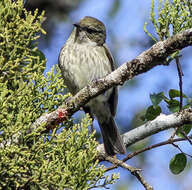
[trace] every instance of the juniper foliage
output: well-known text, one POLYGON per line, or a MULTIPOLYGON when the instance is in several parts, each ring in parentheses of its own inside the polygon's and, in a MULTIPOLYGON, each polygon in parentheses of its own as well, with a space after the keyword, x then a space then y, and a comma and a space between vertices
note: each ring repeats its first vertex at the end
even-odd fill
POLYGON ((96 149, 97 143, 93 134, 88 134, 88 128, 92 122, 88 115, 84 117, 79 124, 74 124, 71 119, 55 127, 53 131, 49 133, 44 132, 45 128, 43 125, 34 130, 29 132, 30 127, 35 120, 45 113, 55 110, 70 94, 63 94, 65 87, 59 71, 55 75, 54 68, 44 76, 44 71, 46 63, 46 59, 44 55, 38 48, 37 40, 41 34, 45 34, 45 31, 41 28, 44 12, 38 16, 38 9, 34 12, 27 12, 24 8, 22 0, 13 1, 11 0, 1 0, 0 3, 0 180, 0 188, 3 189, 62 189, 66 188, 75 189, 89 189, 93 187, 97 187, 101 182, 105 185, 113 183, 117 177, 116 175, 108 176, 104 176, 104 167, 98 164, 96 157, 97 153, 96 149))

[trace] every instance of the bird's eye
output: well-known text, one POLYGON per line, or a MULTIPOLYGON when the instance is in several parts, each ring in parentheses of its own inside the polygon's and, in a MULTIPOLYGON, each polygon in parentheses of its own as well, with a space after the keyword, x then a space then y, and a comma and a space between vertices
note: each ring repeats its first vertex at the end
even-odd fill
POLYGON ((95 30, 90 28, 86 28, 86 31, 89 33, 93 33, 97 31, 95 30))

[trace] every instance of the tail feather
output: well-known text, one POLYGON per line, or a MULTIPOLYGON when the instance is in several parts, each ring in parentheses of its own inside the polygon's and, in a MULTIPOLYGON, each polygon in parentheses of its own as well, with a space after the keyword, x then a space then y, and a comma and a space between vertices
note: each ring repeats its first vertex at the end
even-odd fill
POLYGON ((101 132, 103 137, 104 146, 105 150, 108 155, 112 156, 118 153, 121 154, 125 154, 126 150, 121 137, 119 133, 118 129, 114 120, 112 116, 111 116, 109 120, 107 122, 105 121, 99 122, 100 128, 101 128, 101 132))

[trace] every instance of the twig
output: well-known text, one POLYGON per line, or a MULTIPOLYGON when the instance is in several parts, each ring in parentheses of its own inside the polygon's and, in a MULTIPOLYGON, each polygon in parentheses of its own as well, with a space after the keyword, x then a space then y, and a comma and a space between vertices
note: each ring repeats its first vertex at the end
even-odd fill
POLYGON ((181 112, 182 111, 183 103, 183 91, 182 87, 183 83, 182 80, 182 76, 184 76, 183 72, 182 71, 181 65, 179 60, 179 56, 178 56, 174 59, 176 59, 176 64, 179 78, 179 82, 180 96, 180 107, 179 111, 181 112))
POLYGON ((172 145, 176 148, 182 153, 190 157, 191 159, 192 157, 192 156, 182 151, 182 149, 176 144, 172 143, 172 145))
POLYGON ((135 177, 139 180, 146 190, 153 190, 153 187, 146 182, 145 180, 137 170, 134 175, 133 173, 134 176, 135 174, 135 177))
MULTIPOLYGON (((135 156, 146 151, 162 146, 169 144, 173 144, 175 142, 185 141, 187 139, 185 138, 179 138, 175 139, 169 139, 165 141, 152 145, 142 149, 134 152, 127 155, 126 158, 123 159, 122 162, 125 162, 135 156)), ((108 171, 114 169, 118 167, 118 165, 113 165, 115 166, 112 166, 106 169, 106 171, 108 171)), ((188 136, 189 139, 192 138, 192 136, 188 136)))
MULTIPOLYGON (((108 156, 106 156, 105 159, 105 161, 108 161, 118 166, 122 166, 121 167, 126 169, 130 171, 132 173, 136 172, 137 171, 141 171, 141 169, 135 168, 127 164, 123 161, 119 160, 116 158, 108 156)), ((107 168, 106 171, 108 171, 107 168)))
MULTIPOLYGON (((159 132, 162 131, 172 128, 175 128, 179 126, 183 126, 185 124, 192 124, 192 108, 190 108, 182 110, 182 112, 179 112, 168 115, 160 114, 158 117, 151 121, 149 121, 144 124, 125 133, 122 136, 123 141, 126 147, 128 147, 134 144, 139 141, 159 132)), ((105 152, 103 144, 99 144, 97 147, 98 153, 98 159, 101 161, 105 156, 105 152)), ((172 138, 168 141, 172 142, 172 138)))
MULTIPOLYGON (((182 80, 182 76, 184 76, 183 72, 182 71, 181 65, 179 60, 179 56, 178 56, 174 59, 176 59, 176 63, 179 79, 179 83, 180 95, 180 99, 179 112, 183 111, 182 110, 183 104, 183 94, 182 83, 183 85, 182 80)), ((173 140, 175 136, 178 129, 178 127, 176 127, 173 133, 170 138, 170 140, 173 140)))
POLYGON ((187 141, 188 139, 188 141, 192 146, 192 142, 190 138, 186 135, 184 131, 181 130, 181 134, 184 136, 187 141))
MULTIPOLYGON (((121 166, 123 168, 128 169, 126 170, 130 171, 130 173, 136 177, 144 187, 147 190, 153 190, 153 187, 147 183, 143 177, 142 176, 140 172, 141 172, 141 169, 135 168, 122 161, 112 157, 107 156, 106 158, 105 156, 105 160, 111 162, 113 164, 121 166)), ((107 169, 106 171, 108 171, 107 169)))
POLYGON ((171 142, 174 138, 176 134, 179 127, 176 127, 174 130, 173 134, 172 134, 169 139, 171 142))

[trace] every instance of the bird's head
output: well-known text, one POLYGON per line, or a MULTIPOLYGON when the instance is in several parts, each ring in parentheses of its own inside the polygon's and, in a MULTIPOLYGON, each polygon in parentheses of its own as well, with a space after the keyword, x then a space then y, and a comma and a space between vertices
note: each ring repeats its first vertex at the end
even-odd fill
POLYGON ((79 23, 75 23, 74 25, 76 29, 76 31, 75 40, 79 43, 86 43, 93 42, 97 44, 98 45, 102 45, 105 43, 106 37, 106 31, 105 26, 102 22, 95 18, 93 17, 87 16, 82 19, 81 19, 79 23))

